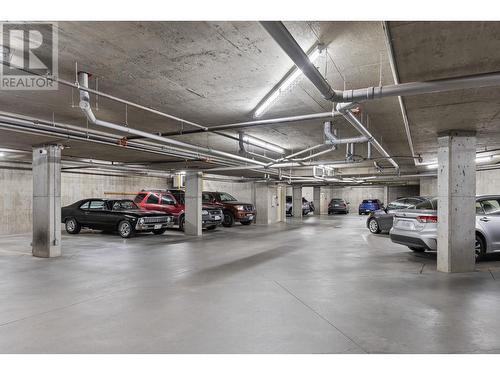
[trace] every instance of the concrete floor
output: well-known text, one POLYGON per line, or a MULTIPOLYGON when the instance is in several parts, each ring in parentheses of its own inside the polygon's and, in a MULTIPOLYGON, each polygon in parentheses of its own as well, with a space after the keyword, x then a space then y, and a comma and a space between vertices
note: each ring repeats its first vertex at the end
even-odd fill
POLYGON ((350 215, 330 217, 305 217, 302 224, 292 218, 288 224, 226 228, 204 234, 203 239, 186 237, 177 231, 169 231, 164 236, 141 235, 126 241, 115 235, 89 232, 74 236, 63 235, 64 257, 55 259, 38 259, 30 256, 30 237, 26 235, 0 237, 0 353, 443 353, 500 352, 500 256, 493 256, 477 265, 478 272, 466 274, 444 274, 436 272, 435 254, 414 254, 404 247, 392 244, 386 235, 371 235, 364 226, 365 217, 350 215))

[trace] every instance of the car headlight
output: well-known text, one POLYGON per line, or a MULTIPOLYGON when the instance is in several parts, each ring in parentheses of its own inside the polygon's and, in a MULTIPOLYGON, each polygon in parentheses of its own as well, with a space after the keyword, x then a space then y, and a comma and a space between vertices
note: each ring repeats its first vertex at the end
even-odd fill
POLYGON ((244 209, 244 206, 242 205, 235 205, 236 210, 241 211, 245 210, 244 209))
POLYGON ((145 220, 144 218, 140 218, 138 221, 138 222, 140 225, 144 224, 145 220))
POLYGON ((208 215, 209 214, 207 210, 202 210, 202 215, 208 215))

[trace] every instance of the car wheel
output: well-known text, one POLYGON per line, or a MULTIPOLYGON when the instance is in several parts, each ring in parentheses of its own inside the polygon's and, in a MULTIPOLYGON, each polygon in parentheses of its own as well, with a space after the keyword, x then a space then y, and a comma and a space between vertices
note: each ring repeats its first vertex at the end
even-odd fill
POLYGON ((213 230, 216 229, 217 226, 215 225, 211 225, 213 226, 209 226, 205 229, 209 230, 213 230))
POLYGON ((240 222, 242 225, 249 225, 253 222, 251 221, 244 221, 240 222))
POLYGON ((370 219, 368 223, 368 227, 371 233, 376 234, 380 233, 381 231, 379 227, 378 223, 376 219, 372 218, 373 219, 370 219))
POLYGON ((224 212, 224 219, 222 223, 223 226, 225 227, 229 227, 233 226, 234 222, 234 217, 232 213, 228 211, 224 212))
POLYGON ((153 230, 153 233, 156 235, 161 235, 165 233, 167 229, 168 228, 163 228, 161 229, 153 230))
POLYGON ((477 260, 486 253, 486 248, 484 240, 480 235, 476 234, 475 239, 475 259, 477 260))
POLYGON ((128 238, 132 236, 134 232, 133 226, 131 225, 129 221, 125 220, 124 220, 120 222, 118 226, 118 232, 122 238, 128 238))
POLYGON ((79 224, 75 218, 70 218, 66 220, 65 225, 66 232, 70 234, 77 234, 79 233, 81 229, 81 225, 79 224))
POLYGON ((425 252, 425 249, 424 248, 414 247, 410 247, 408 248, 414 252, 421 253, 421 252, 425 252))
POLYGON ((360 212, 359 211, 359 215, 362 215, 364 213, 360 212))
POLYGON ((185 218, 184 215, 179 218, 179 229, 182 231, 184 231, 185 222, 185 218))
POLYGON ((287 215, 292 216, 292 209, 291 208, 287 211, 287 215))

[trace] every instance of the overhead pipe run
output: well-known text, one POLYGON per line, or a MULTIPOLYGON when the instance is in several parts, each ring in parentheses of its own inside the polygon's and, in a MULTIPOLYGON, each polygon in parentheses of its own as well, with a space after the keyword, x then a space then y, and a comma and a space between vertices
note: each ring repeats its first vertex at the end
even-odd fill
MULTIPOLYGON (((191 144, 176 140, 167 138, 139 130, 97 119, 92 110, 90 104, 90 97, 88 92, 82 89, 80 91, 80 107, 87 117, 90 122, 96 125, 105 127, 119 131, 128 134, 132 134, 151 139, 156 141, 206 153, 255 165, 265 165, 266 163, 225 152, 191 144)), ((88 73, 84 72, 79 72, 78 75, 79 83, 82 88, 88 88, 88 73)))

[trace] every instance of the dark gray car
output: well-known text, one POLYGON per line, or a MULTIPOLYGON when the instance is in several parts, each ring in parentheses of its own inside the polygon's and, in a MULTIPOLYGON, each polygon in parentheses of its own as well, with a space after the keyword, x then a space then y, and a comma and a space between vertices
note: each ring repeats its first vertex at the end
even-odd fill
POLYGON ((425 197, 417 196, 413 197, 400 198, 392 202, 383 210, 379 210, 371 212, 367 220, 366 224, 371 233, 376 234, 382 232, 389 232, 393 225, 393 217, 395 212, 402 209, 410 209, 414 208, 417 204, 429 199, 425 197))

